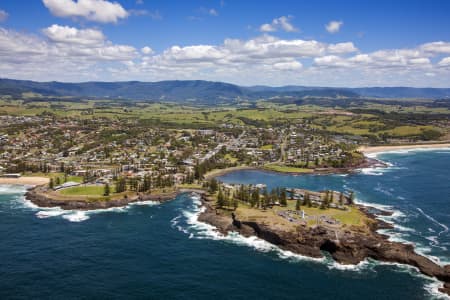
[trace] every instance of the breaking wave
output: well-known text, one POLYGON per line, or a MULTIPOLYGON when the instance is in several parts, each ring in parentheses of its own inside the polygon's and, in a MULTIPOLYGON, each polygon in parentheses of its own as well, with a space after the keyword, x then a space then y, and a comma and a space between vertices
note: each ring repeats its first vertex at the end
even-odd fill
POLYGON ((450 149, 449 147, 439 148, 441 147, 436 147, 432 148, 418 148, 404 149, 388 150, 366 154, 367 157, 372 158, 378 158, 379 155, 388 154, 410 154, 416 152, 422 152, 431 151, 439 153, 449 153, 450 149))
MULTIPOLYGON (((208 239, 236 244, 237 245, 249 247, 263 253, 274 253, 278 258, 293 262, 310 262, 322 264, 331 270, 346 272, 348 271, 357 272, 366 272, 380 265, 392 265, 401 270, 406 270, 415 276, 419 276, 426 281, 424 289, 435 299, 450 299, 438 289, 443 285, 439 280, 425 276, 418 272, 417 268, 395 263, 389 263, 376 261, 369 259, 363 261, 356 265, 344 265, 337 262, 326 253, 323 258, 313 258, 296 254, 290 251, 286 251, 255 236, 245 237, 236 232, 230 232, 226 236, 217 231, 216 227, 198 220, 199 215, 207 209, 202 204, 198 195, 190 195, 192 201, 189 207, 181 210, 177 216, 170 220, 172 227, 194 239, 208 239)), ((394 213, 389 217, 393 219, 404 217, 403 213, 394 209, 390 206, 382 205, 374 205, 380 209, 387 210, 394 213)), ((400 234, 393 232, 386 233, 392 236, 392 239, 405 243, 409 242, 401 238, 400 234)), ((412 232, 414 229, 397 225, 398 229, 405 232, 412 232)), ((439 261, 439 258, 427 256, 435 260, 439 261)))
MULTIPOLYGON (((447 247, 440 245, 438 239, 441 234, 448 232, 448 228, 446 225, 439 222, 432 217, 426 214, 419 208, 416 209, 434 224, 439 226, 443 229, 437 235, 425 236, 413 228, 401 225, 401 221, 407 217, 402 211, 393 208, 392 206, 372 203, 367 202, 356 199, 355 203, 368 207, 372 207, 378 210, 387 212, 391 215, 376 215, 376 218, 393 226, 393 229, 382 229, 378 230, 378 233, 386 235, 389 241, 414 245, 416 252, 428 258, 438 264, 442 266, 450 262, 447 258, 436 256, 431 254, 432 250, 429 246, 443 250, 447 250, 447 247), (416 235, 420 236, 426 240, 428 240, 428 246, 416 241, 412 242, 410 238, 411 235, 416 235)), ((428 228, 429 233, 434 233, 434 229, 428 228)))
MULTIPOLYGON (((189 238, 202 239, 208 239, 227 242, 252 248, 263 253, 273 253, 280 258, 292 262, 312 262, 324 264, 329 270, 362 272, 377 266, 380 262, 372 260, 365 260, 356 265, 347 265, 341 264, 332 259, 329 255, 325 254, 323 258, 314 258, 296 254, 290 251, 283 250, 276 246, 266 241, 254 236, 249 237, 245 237, 236 232, 231 232, 225 235, 217 231, 216 227, 198 220, 199 215, 207 209, 202 205, 198 196, 191 196, 192 201, 192 205, 186 209, 181 210, 181 213, 175 217, 170 221, 173 228, 188 235, 189 238)), ((403 227, 402 231, 414 231, 411 228, 403 227)), ((403 214, 398 211, 393 211, 397 213, 396 217, 403 214)), ((385 209, 388 206, 380 206, 385 209)), ((407 242, 405 239, 400 241, 407 242)), ((402 266, 400 263, 395 265, 402 266)))
POLYGON ((217 231, 216 227, 209 224, 198 221, 198 218, 201 213, 205 211, 205 207, 202 204, 198 195, 191 195, 192 205, 187 209, 182 210, 180 215, 177 216, 171 220, 172 227, 178 229, 179 231, 189 235, 189 238, 202 239, 208 239, 232 243, 238 245, 250 247, 260 252, 267 253, 275 253, 280 259, 285 259, 291 262, 305 261, 318 262, 324 262, 328 260, 325 258, 314 258, 296 254, 290 251, 280 249, 280 248, 266 241, 255 236, 245 237, 236 232, 230 232, 229 234, 225 235, 217 231))
POLYGON ((30 186, 22 185, 5 184, 1 184, 0 187, 0 194, 7 194, 5 195, 14 194, 24 194, 30 186))
POLYGON ((11 185, 5 186, 4 185, 0 187, 0 194, 18 194, 20 195, 14 199, 16 200, 14 205, 18 208, 36 211, 35 216, 40 219, 45 219, 59 217, 70 222, 82 222, 88 220, 92 215, 107 212, 115 212, 120 213, 127 212, 132 206, 152 206, 159 205, 161 202, 153 201, 148 201, 134 202, 122 207, 115 207, 103 209, 87 210, 65 210, 59 207, 40 207, 25 198, 24 194, 27 188, 26 186, 11 185))

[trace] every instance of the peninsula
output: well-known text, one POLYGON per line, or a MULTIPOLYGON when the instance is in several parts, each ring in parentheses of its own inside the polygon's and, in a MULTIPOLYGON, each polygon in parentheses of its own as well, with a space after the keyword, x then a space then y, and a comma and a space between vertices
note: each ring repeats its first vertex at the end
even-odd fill
POLYGON ((355 265, 360 263, 367 259, 372 259, 386 262, 410 265, 418 269, 422 274, 436 278, 444 284, 439 290, 450 295, 450 265, 442 266, 415 252, 413 245, 389 241, 387 236, 379 233, 378 230, 392 227, 393 226, 376 218, 376 214, 389 214, 389 212, 354 204, 352 195, 334 191, 326 191, 318 192, 296 189, 278 189, 269 193, 264 188, 261 194, 258 186, 225 185, 218 187, 219 191, 209 196, 202 196, 202 202, 206 209, 199 215, 199 221, 208 223, 216 227, 219 232, 225 235, 231 232, 237 232, 244 236, 256 236, 285 250, 305 256, 316 258, 323 258, 326 251, 337 262, 346 265, 350 264, 355 265))

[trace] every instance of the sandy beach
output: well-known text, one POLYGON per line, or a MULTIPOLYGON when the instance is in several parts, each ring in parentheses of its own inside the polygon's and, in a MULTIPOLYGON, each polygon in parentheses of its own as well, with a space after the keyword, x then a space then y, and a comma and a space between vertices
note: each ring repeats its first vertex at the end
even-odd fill
POLYGON ((21 176, 23 177, 15 178, 8 178, 0 177, 0 184, 8 184, 27 185, 41 185, 49 183, 49 179, 45 177, 44 177, 43 177, 21 176))
POLYGON ((224 175, 231 172, 241 170, 255 170, 259 169, 257 167, 247 166, 239 166, 235 167, 231 167, 223 169, 215 169, 206 173, 204 176, 207 180, 224 175))
POLYGON ((438 144, 434 143, 436 144, 422 144, 406 145, 384 146, 363 146, 357 149, 360 151, 365 154, 369 154, 374 153, 392 151, 398 150, 419 149, 433 149, 446 148, 450 148, 450 143, 444 143, 438 144))

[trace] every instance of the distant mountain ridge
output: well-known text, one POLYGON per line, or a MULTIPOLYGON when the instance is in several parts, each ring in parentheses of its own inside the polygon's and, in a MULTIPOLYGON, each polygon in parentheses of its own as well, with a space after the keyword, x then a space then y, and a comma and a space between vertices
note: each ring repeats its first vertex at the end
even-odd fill
POLYGON ((6 95, 19 96, 23 93, 29 92, 36 93, 46 96, 60 96, 82 97, 145 100, 152 101, 190 101, 211 104, 241 99, 255 100, 281 97, 294 98, 316 97, 341 98, 375 97, 382 98, 420 98, 437 99, 450 98, 450 88, 425 88, 391 87, 344 88, 322 87, 292 86, 275 87, 263 86, 255 86, 245 87, 223 82, 215 82, 199 80, 181 80, 150 82, 131 81, 119 82, 84 82, 80 83, 46 82, 6 79, 0 79, 0 94, 6 95))
POLYGON ((26 92, 38 93, 47 96, 62 96, 85 97, 108 98, 119 98, 143 100, 161 100, 176 101, 193 99, 194 100, 206 100, 210 101, 223 98, 230 99, 245 95, 241 87, 226 83, 219 82, 197 81, 172 81, 150 82, 129 81, 127 82, 95 82, 73 83, 51 82, 40 82, 4 79, 0 79, 0 94, 4 94, 17 95, 26 92))
POLYGON ((425 88, 403 87, 370 87, 354 88, 318 87, 296 86, 289 86, 276 87, 258 86, 253 86, 246 88, 251 91, 258 92, 280 92, 284 93, 289 92, 301 92, 305 93, 313 91, 345 91, 354 93, 362 97, 389 98, 424 98, 429 99, 446 98, 450 98, 450 88, 425 88))

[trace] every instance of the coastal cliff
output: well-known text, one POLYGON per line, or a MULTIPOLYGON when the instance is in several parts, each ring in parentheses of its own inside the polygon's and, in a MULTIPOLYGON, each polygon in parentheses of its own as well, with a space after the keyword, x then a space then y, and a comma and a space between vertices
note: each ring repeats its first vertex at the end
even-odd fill
MULTIPOLYGON (((412 245, 389 241, 385 235, 379 234, 377 230, 383 228, 388 228, 390 225, 376 219, 365 211, 374 221, 370 226, 370 231, 360 230, 356 227, 333 229, 322 226, 299 226, 296 232, 283 231, 279 228, 273 228, 263 223, 239 220, 234 213, 230 216, 217 211, 207 197, 203 197, 202 201, 206 209, 199 217, 199 221, 213 225, 223 234, 234 231, 246 236, 256 236, 283 249, 302 255, 317 258, 323 257, 323 251, 328 252, 334 260, 342 264, 357 264, 368 258, 386 262, 405 264, 415 267, 425 275, 439 279, 444 285, 440 291, 450 295, 450 265, 443 267, 423 256, 416 253, 412 245)), ((364 208, 359 208, 364 211, 364 208)))

